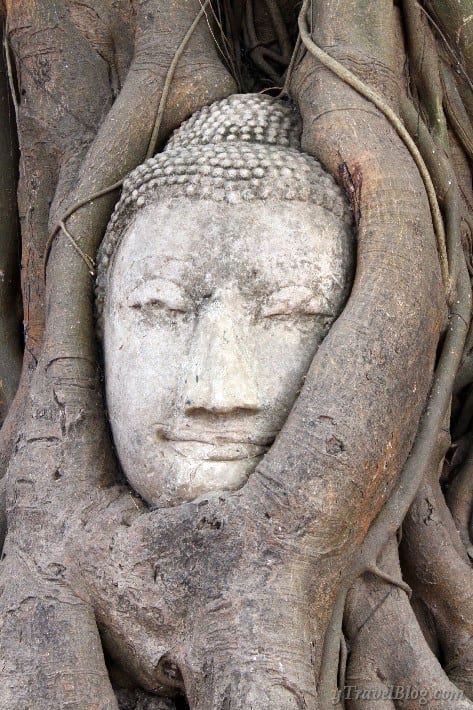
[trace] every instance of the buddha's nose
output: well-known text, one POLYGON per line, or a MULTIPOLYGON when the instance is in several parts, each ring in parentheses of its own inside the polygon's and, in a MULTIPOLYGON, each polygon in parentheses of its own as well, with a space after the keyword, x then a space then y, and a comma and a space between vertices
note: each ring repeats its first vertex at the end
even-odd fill
POLYGON ((246 324, 243 315, 230 299, 222 300, 215 298, 202 309, 194 331, 183 390, 183 405, 186 415, 205 410, 217 414, 225 414, 237 412, 241 410, 258 411, 260 407, 253 369, 248 349, 246 324))

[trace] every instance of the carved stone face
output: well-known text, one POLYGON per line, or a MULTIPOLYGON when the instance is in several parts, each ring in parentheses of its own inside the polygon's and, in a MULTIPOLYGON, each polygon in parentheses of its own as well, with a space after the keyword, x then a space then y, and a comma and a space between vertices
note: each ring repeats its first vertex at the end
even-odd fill
POLYGON ((241 487, 266 452, 284 422, 303 383, 305 373, 323 337, 342 307, 350 280, 352 259, 345 225, 330 212, 310 203, 266 201, 246 206, 185 199, 165 200, 141 210, 127 229, 110 268, 104 315, 104 344, 108 409, 119 457, 130 484, 151 505, 172 505, 214 490, 229 490, 241 487))

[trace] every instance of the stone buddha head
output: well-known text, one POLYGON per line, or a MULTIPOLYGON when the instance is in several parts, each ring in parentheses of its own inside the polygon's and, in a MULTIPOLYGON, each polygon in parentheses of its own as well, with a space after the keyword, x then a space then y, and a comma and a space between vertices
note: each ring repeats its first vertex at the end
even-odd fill
POLYGON ((316 160, 300 151, 300 117, 289 104, 262 95, 236 95, 201 110, 175 132, 164 151, 137 168, 124 183, 122 194, 99 251, 96 297, 99 330, 103 339, 107 404, 117 453, 130 484, 152 506, 174 505, 212 491, 240 489, 273 442, 299 393, 308 367, 325 334, 342 309, 351 285, 353 250, 350 213, 340 189, 316 160))

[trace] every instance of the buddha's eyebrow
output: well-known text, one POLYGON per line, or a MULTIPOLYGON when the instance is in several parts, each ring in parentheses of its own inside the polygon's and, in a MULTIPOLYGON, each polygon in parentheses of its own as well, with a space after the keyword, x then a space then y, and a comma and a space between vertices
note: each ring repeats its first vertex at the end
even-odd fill
POLYGON ((129 275, 131 279, 141 283, 146 283, 151 280, 159 279, 163 280, 172 281, 178 286, 185 285, 185 276, 192 265, 192 261, 186 258, 168 257, 160 258, 155 256, 153 257, 144 257, 133 261, 130 266, 129 275))
POLYGON ((130 294, 142 288, 156 285, 156 288, 159 289, 160 284, 171 284, 176 287, 176 289, 187 294, 186 288, 184 284, 173 278, 167 278, 160 275, 152 274, 154 275, 144 276, 137 279, 130 279, 130 286, 127 290, 130 294))
POLYGON ((336 299, 333 292, 334 285, 339 286, 341 289, 344 285, 337 279, 332 276, 330 286, 312 283, 305 285, 298 283, 281 283, 273 286, 268 290, 267 297, 293 297, 295 304, 299 303, 303 304, 309 299, 313 299, 318 298, 324 301, 329 308, 336 310, 336 299))
POLYGON ((173 254, 149 254, 147 255, 132 259, 130 265, 130 269, 132 269, 136 266, 142 267, 144 265, 150 264, 151 266, 158 267, 166 266, 173 262, 187 266, 191 265, 193 262, 191 257, 180 257, 173 254))

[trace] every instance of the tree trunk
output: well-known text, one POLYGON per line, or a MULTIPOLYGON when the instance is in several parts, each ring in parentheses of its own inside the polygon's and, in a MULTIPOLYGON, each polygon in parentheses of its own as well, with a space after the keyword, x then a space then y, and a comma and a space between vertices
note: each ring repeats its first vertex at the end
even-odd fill
POLYGON ((8 133, 0 148, 7 157, 6 185, 0 184, 5 216, 0 235, 0 257, 9 288, 0 292, 4 338, 0 367, 9 412, 2 429, 2 462, 7 530, 0 570, 1 707, 140 708, 189 707, 193 709, 294 708, 373 707, 369 694, 378 692, 376 707, 409 707, 472 708, 470 578, 471 464, 471 334, 465 340, 470 314, 473 131, 471 123, 472 36, 466 4, 336 0, 299 4, 284 0, 224 0, 203 6, 199 0, 38 1, 6 2, 7 63, 1 68, 0 109, 7 112, 6 75, 16 103, 20 152, 18 198, 22 245, 21 288, 25 326, 22 378, 12 404, 18 380, 16 226, 11 192, 16 160, 8 133), (124 481, 113 448, 103 400, 101 358, 94 336, 91 266, 124 177, 200 107, 237 91, 263 89, 282 83, 303 116, 303 149, 321 160, 348 193, 357 230, 357 268, 350 298, 314 358, 297 401, 270 451, 240 491, 214 494, 170 508, 149 509, 124 481), (397 532, 409 507, 400 546, 402 571, 415 593, 415 604, 409 601, 399 567, 397 532), (452 504, 453 519, 436 478, 448 449, 441 484, 452 504), (419 694, 406 697, 406 686, 415 686, 419 694))

